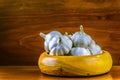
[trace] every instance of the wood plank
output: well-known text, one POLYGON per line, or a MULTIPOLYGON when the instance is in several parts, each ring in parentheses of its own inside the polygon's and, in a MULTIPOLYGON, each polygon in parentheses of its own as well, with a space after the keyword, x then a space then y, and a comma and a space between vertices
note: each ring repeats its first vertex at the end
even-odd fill
POLYGON ((39 36, 39 32, 42 32, 47 33, 54 30, 57 30, 63 33, 66 31, 69 33, 74 33, 75 31, 79 31, 79 25, 83 23, 86 32, 91 35, 94 40, 102 47, 102 49, 106 50, 110 52, 112 56, 114 61, 113 65, 120 65, 120 55, 119 57, 120 49, 119 47, 120 43, 120 27, 119 29, 120 23, 120 1, 118 0, 74 0, 76 1, 70 0, 54 0, 50 2, 49 0, 33 0, 35 1, 29 0, 19 0, 21 1, 15 0, 0 0, 0 52, 0 65, 37 65, 37 61, 40 54, 44 51, 43 46, 43 39, 39 36))
POLYGON ((83 80, 119 80, 120 78, 119 74, 120 72, 120 66, 113 66, 110 72, 109 73, 97 76, 87 77, 61 77, 49 76, 41 73, 38 67, 36 66, 0 66, 0 79, 3 80, 57 80, 55 79, 60 80, 69 80, 67 79, 71 80, 75 79, 78 80, 82 79, 83 80))

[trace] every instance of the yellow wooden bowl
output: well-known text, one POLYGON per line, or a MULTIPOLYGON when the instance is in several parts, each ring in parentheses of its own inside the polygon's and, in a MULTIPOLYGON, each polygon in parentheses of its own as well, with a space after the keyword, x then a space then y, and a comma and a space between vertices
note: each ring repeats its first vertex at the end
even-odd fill
POLYGON ((110 53, 104 50, 103 49, 103 53, 101 54, 94 55, 88 56, 52 56, 48 54, 45 52, 43 52, 40 56, 38 61, 38 65, 42 73, 55 76, 90 76, 103 74, 109 72, 112 66, 112 59, 110 53))

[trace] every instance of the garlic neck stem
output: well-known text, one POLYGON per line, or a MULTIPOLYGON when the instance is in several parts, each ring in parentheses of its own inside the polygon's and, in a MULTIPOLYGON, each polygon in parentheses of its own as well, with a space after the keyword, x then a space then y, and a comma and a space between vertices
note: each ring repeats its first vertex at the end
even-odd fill
POLYGON ((84 33, 83 25, 80 25, 80 32, 84 33))
POLYGON ((44 38, 44 40, 46 35, 44 33, 40 32, 40 36, 44 38))
POLYGON ((65 35, 68 36, 68 32, 65 32, 65 35))

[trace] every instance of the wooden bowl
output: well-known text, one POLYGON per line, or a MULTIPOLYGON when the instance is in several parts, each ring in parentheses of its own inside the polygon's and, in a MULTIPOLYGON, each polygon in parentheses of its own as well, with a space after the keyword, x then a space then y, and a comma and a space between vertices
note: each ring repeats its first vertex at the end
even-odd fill
POLYGON ((52 56, 48 54, 45 52, 43 52, 40 56, 38 61, 38 65, 42 73, 55 76, 90 76, 103 74, 109 72, 112 66, 112 59, 110 53, 104 50, 103 49, 103 53, 101 54, 94 55, 88 56, 52 56))

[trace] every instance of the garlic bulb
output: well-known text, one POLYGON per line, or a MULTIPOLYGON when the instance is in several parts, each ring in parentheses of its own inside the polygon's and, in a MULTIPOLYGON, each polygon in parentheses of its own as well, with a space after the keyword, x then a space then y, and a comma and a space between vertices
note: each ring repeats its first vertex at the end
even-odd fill
POLYGON ((72 42, 68 36, 67 35, 63 35, 60 33, 56 31, 53 31, 51 32, 46 35, 44 33, 40 33, 40 36, 44 38, 45 39, 44 46, 45 51, 49 53, 51 55, 57 55, 55 56, 59 55, 63 55, 68 54, 72 47, 72 42))
POLYGON ((57 56, 61 56, 67 54, 68 54, 72 47, 72 41, 66 36, 62 36, 57 39, 51 40, 49 45, 48 45, 50 50, 49 54, 52 55, 57 56))
POLYGON ((47 34, 41 33, 40 32, 40 36, 44 38, 45 42, 44 40, 44 47, 45 51, 51 55, 58 56, 68 55, 79 56, 91 55, 100 54, 102 53, 102 51, 99 45, 96 44, 94 40, 92 40, 92 39, 89 35, 84 32, 83 28, 82 24, 80 27, 80 31, 78 32, 76 32, 72 35, 68 35, 68 34, 66 31, 64 35, 63 36, 60 32, 56 31, 53 31, 47 34))
POLYGON ((97 54, 101 54, 102 52, 101 47, 98 45, 93 41, 92 40, 91 46, 90 44, 89 49, 92 54, 93 55, 97 54))
POLYGON ((48 52, 49 52, 49 45, 48 47, 49 43, 49 40, 50 42, 52 38, 56 37, 60 37, 61 35, 61 33, 57 31, 53 31, 47 34, 45 34, 41 32, 40 35, 42 37, 45 39, 44 46, 45 51, 48 52))
POLYGON ((81 24, 80 28, 80 32, 78 32, 74 33, 72 37, 71 37, 73 42, 73 46, 76 47, 83 47, 87 48, 90 44, 92 40, 90 36, 85 33, 83 29, 83 26, 81 24))
POLYGON ((74 47, 73 49, 72 47, 70 54, 73 56, 80 56, 91 55, 90 51, 89 50, 89 49, 78 47, 74 47))

